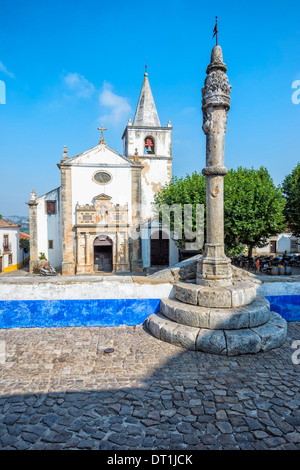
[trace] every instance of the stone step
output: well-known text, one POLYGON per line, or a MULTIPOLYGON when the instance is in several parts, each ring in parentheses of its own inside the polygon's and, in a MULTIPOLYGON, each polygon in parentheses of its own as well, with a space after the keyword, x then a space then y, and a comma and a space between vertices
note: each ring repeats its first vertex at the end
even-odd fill
POLYGON ((174 295, 176 299, 189 304, 209 308, 236 308, 245 306, 250 304, 255 300, 258 284, 252 282, 247 280, 248 281, 236 281, 232 283, 232 285, 224 287, 204 287, 195 283, 181 282, 174 285, 174 295))
POLYGON ((238 308, 208 308, 187 304, 177 300, 166 299, 162 299, 160 305, 160 313, 169 319, 181 324, 194 327, 210 329, 238 329, 257 326, 265 324, 270 319, 270 305, 268 300, 263 297, 256 297, 256 300, 251 304, 247 306, 238 308))
POLYGON ((213 330, 183 325, 170 320, 161 314, 153 314, 148 317, 145 322, 146 328, 158 339, 186 349, 212 354, 233 356, 244 354, 252 354, 265 351, 282 346, 286 338, 287 332, 287 325, 285 320, 277 313, 271 311, 269 321, 261 326, 236 330, 213 330))

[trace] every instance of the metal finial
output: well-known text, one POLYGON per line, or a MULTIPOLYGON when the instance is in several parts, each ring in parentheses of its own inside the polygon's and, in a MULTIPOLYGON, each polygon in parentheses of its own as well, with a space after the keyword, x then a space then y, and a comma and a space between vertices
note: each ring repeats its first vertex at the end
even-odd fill
POLYGON ((147 74, 147 70, 148 66, 147 67, 146 57, 145 60, 145 74, 147 74))
POLYGON ((216 21, 215 26, 213 32, 213 34, 214 32, 213 37, 216 36, 216 45, 218 45, 218 30, 217 15, 216 17, 216 21))

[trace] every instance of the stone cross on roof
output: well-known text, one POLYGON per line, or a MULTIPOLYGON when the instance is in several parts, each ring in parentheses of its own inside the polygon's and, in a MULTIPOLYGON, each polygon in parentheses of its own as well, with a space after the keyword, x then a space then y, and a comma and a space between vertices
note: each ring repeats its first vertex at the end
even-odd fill
POLYGON ((107 130, 107 128, 104 128, 103 125, 102 123, 100 128, 97 129, 101 131, 101 139, 99 143, 101 143, 105 144, 105 142, 103 132, 105 130, 107 130))

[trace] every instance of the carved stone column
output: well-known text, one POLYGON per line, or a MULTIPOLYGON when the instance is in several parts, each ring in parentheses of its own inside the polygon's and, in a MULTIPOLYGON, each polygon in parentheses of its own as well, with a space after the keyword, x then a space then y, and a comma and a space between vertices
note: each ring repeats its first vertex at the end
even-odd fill
MULTIPOLYGON (((131 268, 133 272, 143 272, 142 249, 142 243, 140 230, 141 220, 141 212, 142 208, 141 203, 141 175, 142 165, 131 168, 132 174, 132 253, 131 268)), ((138 155, 136 153, 135 158, 135 164, 139 163, 138 159, 138 155)))
POLYGON ((224 166, 224 149, 227 117, 230 106, 230 95, 231 87, 228 83, 227 70, 223 61, 222 50, 220 46, 215 46, 212 51, 210 64, 207 69, 207 76, 205 80, 205 85, 202 91, 203 130, 206 135, 206 166, 202 172, 206 179, 206 210, 207 238, 205 246, 205 254, 198 263, 197 270, 197 284, 210 286, 215 285, 225 286, 231 283, 232 276, 230 259, 225 256, 224 247, 224 211, 223 178, 228 171, 224 166))
POLYGON ((35 191, 32 191, 30 200, 25 204, 29 204, 29 220, 30 242, 30 253, 29 272, 33 272, 39 261, 38 252, 38 239, 37 216, 37 208, 38 204, 36 200, 36 195, 35 191))
POLYGON ((203 90, 203 108, 204 122, 203 129, 207 137, 206 156, 206 166, 202 172, 206 177, 207 196, 207 241, 204 255, 197 266, 196 280, 181 280, 174 285, 174 297, 170 299, 162 299, 160 305, 160 314, 150 314, 145 323, 146 327, 156 338, 190 350, 213 354, 233 356, 241 354, 253 354, 260 351, 264 352, 281 346, 286 339, 287 331, 286 321, 278 314, 270 311, 270 304, 266 298, 257 296, 258 283, 241 270, 237 273, 234 269, 234 282, 232 282, 232 270, 230 261, 224 254, 223 178, 227 171, 224 165, 224 144, 227 115, 230 105, 230 89, 220 46, 216 46, 213 50, 203 90))
POLYGON ((66 146, 64 149, 64 154, 62 159, 58 166, 61 172, 61 208, 62 230, 62 246, 63 252, 62 275, 75 275, 75 263, 74 242, 73 233, 72 210, 72 194, 71 171, 71 167, 68 161, 66 146))
POLYGON ((90 238, 89 233, 85 233, 85 264, 89 266, 91 264, 90 261, 90 255, 89 257, 90 251, 89 240, 90 238))

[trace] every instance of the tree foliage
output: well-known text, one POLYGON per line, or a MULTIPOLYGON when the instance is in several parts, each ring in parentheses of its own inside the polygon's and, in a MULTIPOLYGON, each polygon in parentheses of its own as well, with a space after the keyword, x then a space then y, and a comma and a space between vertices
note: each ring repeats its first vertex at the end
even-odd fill
POLYGON ((291 230, 294 236, 300 236, 300 162, 293 170, 292 173, 286 176, 283 182, 282 188, 284 195, 286 199, 286 205, 284 211, 288 226, 291 230))
MULTIPOLYGON (((224 178, 224 228, 226 252, 230 255, 236 255, 247 245, 250 257, 255 246, 260 247, 265 245, 268 237, 279 233, 285 228, 285 221, 283 213, 285 202, 280 187, 275 185, 266 168, 262 167, 257 170, 240 167, 236 170, 230 170, 224 178)), ((201 174, 195 172, 190 176, 179 178, 173 177, 171 183, 163 187, 161 191, 155 198, 155 204, 166 204, 170 205, 179 203, 182 207, 186 204, 206 204, 206 190, 205 177, 201 174)), ((193 217, 193 229, 197 218, 193 217)))
POLYGON ((23 248, 24 252, 27 253, 29 252, 30 248, 30 244, 29 240, 21 238, 20 238, 19 242, 20 248, 23 248))
POLYGON ((268 237, 276 235, 285 229, 285 220, 283 212, 285 203, 280 186, 275 185, 266 168, 262 167, 258 169, 249 169, 240 167, 235 170, 230 170, 224 179, 224 206, 225 228, 225 243, 229 250, 233 250, 238 244, 247 245, 249 256, 252 256, 252 251, 254 247, 262 247, 266 245, 268 237))
MULTIPOLYGON (((171 182, 163 187, 161 191, 154 196, 155 205, 154 210, 157 216, 159 206, 166 204, 170 206, 177 204, 181 206, 183 215, 184 215, 184 205, 188 204, 192 205, 191 229, 195 231, 197 218, 196 217, 196 204, 201 204, 205 207, 206 188, 205 177, 195 171, 191 175, 187 175, 184 177, 179 178, 175 176, 172 178, 171 182)), ((181 219, 182 224, 183 238, 175 242, 179 248, 184 248, 187 241, 188 241, 184 233, 184 227, 183 216, 181 219)), ((170 215, 170 226, 171 230, 174 230, 175 221, 173 212, 170 215)))

